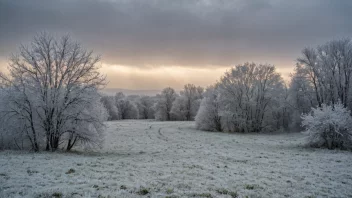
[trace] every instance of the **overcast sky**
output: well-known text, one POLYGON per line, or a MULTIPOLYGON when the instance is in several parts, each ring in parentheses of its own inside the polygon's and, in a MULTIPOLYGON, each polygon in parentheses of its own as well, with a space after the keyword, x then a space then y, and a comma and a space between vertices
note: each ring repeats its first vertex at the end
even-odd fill
POLYGON ((205 86, 214 83, 226 69, 234 65, 249 61, 274 64, 286 78, 292 70, 296 59, 304 47, 318 45, 332 39, 352 36, 352 0, 168 0, 0 0, 0 68, 4 69, 9 55, 15 52, 20 43, 27 44, 37 32, 46 31, 58 35, 69 34, 87 48, 92 49, 98 54, 102 54, 102 72, 107 74, 110 88, 145 89, 160 89, 166 86, 172 86, 178 89, 184 84, 189 82, 205 86))

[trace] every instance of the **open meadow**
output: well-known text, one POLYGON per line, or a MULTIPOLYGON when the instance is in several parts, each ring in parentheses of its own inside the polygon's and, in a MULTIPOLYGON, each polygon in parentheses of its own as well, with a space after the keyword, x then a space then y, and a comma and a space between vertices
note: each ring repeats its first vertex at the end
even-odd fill
POLYGON ((85 152, 78 151, 71 153, 59 152, 53 153, 41 152, 37 153, 16 151, 0 151, 0 197, 352 197, 352 152, 337 150, 313 149, 304 146, 304 136, 299 133, 273 134, 233 134, 217 132, 207 132, 195 130, 194 122, 166 122, 130 120, 106 122, 107 128, 104 146, 101 150, 85 152))

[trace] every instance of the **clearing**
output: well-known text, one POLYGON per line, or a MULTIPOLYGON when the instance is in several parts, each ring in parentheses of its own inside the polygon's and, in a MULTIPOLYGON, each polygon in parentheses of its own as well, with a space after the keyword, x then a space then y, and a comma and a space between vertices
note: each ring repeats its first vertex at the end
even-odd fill
POLYGON ((287 134, 234 134, 207 132, 199 131, 194 129, 194 122, 165 122, 128 120, 122 121, 107 122, 107 132, 104 148, 95 152, 49 153, 45 152, 35 153, 15 151, 0 151, 0 197, 178 197, 298 197, 352 197, 352 153, 347 151, 304 148, 304 137, 301 133, 287 134))

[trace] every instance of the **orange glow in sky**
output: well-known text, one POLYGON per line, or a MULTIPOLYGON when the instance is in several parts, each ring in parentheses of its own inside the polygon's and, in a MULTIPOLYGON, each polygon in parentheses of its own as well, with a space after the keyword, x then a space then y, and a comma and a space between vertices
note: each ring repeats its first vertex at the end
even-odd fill
MULTIPOLYGON (((181 89, 185 84, 190 83, 201 86, 205 87, 217 82, 227 69, 228 70, 232 67, 212 67, 200 68, 173 66, 165 66, 141 68, 129 66, 119 65, 109 65, 103 63, 102 65, 101 72, 106 75, 109 82, 106 88, 114 88, 137 89, 141 90, 156 89, 162 89, 168 86, 170 86, 176 89, 181 89)), ((282 74, 282 76, 285 80, 285 81, 289 80, 289 75, 293 70, 293 65, 292 68, 277 68, 277 71, 282 74)))

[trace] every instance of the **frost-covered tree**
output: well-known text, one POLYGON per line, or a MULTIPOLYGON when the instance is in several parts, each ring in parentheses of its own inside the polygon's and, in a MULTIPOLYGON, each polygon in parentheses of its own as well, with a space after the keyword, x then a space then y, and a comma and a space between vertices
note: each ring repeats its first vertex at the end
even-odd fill
POLYGON ((318 104, 315 93, 313 85, 310 81, 308 76, 307 69, 301 65, 297 64, 294 72, 291 76, 291 80, 289 88, 288 103, 291 109, 290 128, 292 130, 302 130, 301 125, 301 114, 306 114, 310 112, 312 107, 318 106, 318 104))
POLYGON ((86 95, 84 100, 82 100, 80 106, 74 106, 65 113, 65 117, 67 118, 67 122, 63 131, 65 131, 63 134, 67 143, 66 149, 69 151, 77 144, 80 144, 86 147, 101 147, 104 139, 104 132, 105 126, 103 122, 108 119, 108 113, 104 105, 101 101, 101 97, 97 91, 93 89, 94 90, 87 90, 84 94, 86 95), (74 119, 70 119, 70 117, 75 117, 74 119))
POLYGON ((108 112, 108 120, 131 119, 154 119, 154 110, 153 106, 155 102, 155 97, 146 96, 132 95, 125 96, 122 92, 118 92, 113 96, 104 96, 101 100, 108 112))
POLYGON ((172 119, 171 112, 172 106, 177 96, 177 95, 174 89, 170 87, 166 87, 168 88, 163 89, 161 93, 162 94, 157 95, 157 101, 154 106, 155 114, 155 118, 158 120, 164 121, 168 121, 172 119))
POLYGON ((137 97, 139 98, 135 101, 136 107, 137 105, 139 115, 138 118, 141 119, 152 119, 156 118, 154 116, 155 112, 154 111, 153 106, 155 102, 153 97, 147 96, 140 96, 142 97, 137 97))
POLYGON ((314 90, 314 97, 319 107, 321 107, 323 103, 328 104, 334 104, 340 101, 344 107, 348 107, 351 111, 352 93, 351 95, 352 61, 352 41, 349 39, 342 39, 340 40, 334 40, 327 43, 316 48, 305 48, 302 52, 302 56, 298 60, 298 64, 301 64, 301 69, 304 73, 307 80, 314 90))
MULTIPOLYGON (((93 125, 102 123, 100 118, 89 119, 83 116, 88 111, 87 107, 91 99, 91 94, 96 94, 98 90, 105 84, 105 78, 99 73, 98 68, 99 56, 94 56, 93 53, 82 48, 80 44, 74 42, 67 36, 57 39, 48 34, 44 33, 35 37, 31 45, 27 46, 22 45, 19 49, 19 54, 12 56, 8 68, 9 74, 1 73, 0 76, 3 88, 8 91, 9 98, 9 112, 7 115, 15 117, 23 121, 18 124, 24 126, 23 131, 27 136, 32 145, 33 150, 38 151, 42 140, 45 139, 45 149, 55 151, 62 144, 63 138, 66 134, 73 132, 78 135, 77 127, 79 127, 79 119, 90 120, 93 125)), ((96 129, 88 127, 86 133, 94 132, 96 129)), ((85 141, 95 142, 95 139, 91 139, 86 136, 85 141)), ((94 111, 89 114, 94 115, 94 111)))
POLYGON ((101 99, 101 101, 106 109, 108 113, 108 120, 118 120, 119 118, 119 111, 116 105, 115 100, 113 96, 103 96, 101 99))
POLYGON ((170 113, 174 121, 175 120, 182 121, 186 121, 187 119, 187 113, 189 112, 187 106, 187 101, 185 97, 179 96, 178 96, 172 104, 172 107, 170 113))
POLYGON ((339 148, 352 148, 352 121, 351 112, 340 103, 336 103, 338 104, 330 105, 322 104, 321 107, 313 108, 311 112, 307 114, 302 115, 302 126, 306 128, 305 132, 309 135, 309 143, 314 146, 321 147, 326 147, 330 149, 339 148))
POLYGON ((219 91, 221 95, 221 103, 224 105, 222 113, 223 119, 223 127, 226 131, 249 132, 259 132, 265 130, 274 130, 274 126, 265 121, 266 116, 271 116, 270 110, 276 105, 274 101, 277 93, 283 90, 283 82, 281 76, 275 71, 275 67, 271 65, 266 65, 251 63, 244 63, 246 64, 236 66, 226 73, 221 79, 219 83, 219 91))
POLYGON ((196 115, 199 108, 200 102, 203 97, 202 95, 203 93, 203 88, 201 87, 196 87, 195 85, 191 84, 186 84, 183 89, 180 93, 180 97, 179 97, 174 101, 173 106, 171 110, 171 112, 175 117, 178 120, 189 120, 187 121, 193 120, 196 115))
POLYGON ((352 92, 351 88, 352 68, 352 41, 349 39, 341 39, 328 42, 315 48, 303 48, 301 57, 297 59, 297 63, 295 71, 291 77, 291 82, 289 90, 289 103, 293 109, 291 116, 291 126, 298 129, 302 121, 301 114, 306 114, 311 111, 311 108, 322 107, 322 104, 333 105, 340 102, 342 105, 350 110, 352 109, 352 92))
POLYGON ((21 149, 30 148, 35 151, 39 150, 39 144, 41 143, 40 138, 43 134, 41 130, 39 134, 36 129, 34 134, 33 131, 27 128, 30 124, 31 121, 33 121, 35 127, 38 123, 34 122, 38 119, 30 119, 28 112, 27 113, 28 108, 23 105, 21 106, 17 105, 13 105, 12 101, 14 100, 21 101, 21 93, 11 87, 8 87, 0 89, 0 149, 21 149))
POLYGON ((200 105, 198 112, 195 118, 196 124, 197 129, 208 131, 221 131, 223 130, 221 122, 221 115, 220 96, 216 87, 217 86, 212 86, 208 88, 207 89, 204 94, 204 97, 201 102, 200 105))
POLYGON ((226 73, 214 87, 209 89, 205 95, 205 97, 202 101, 201 106, 196 117, 196 124, 198 128, 203 130, 239 132, 248 132, 275 131, 282 128, 284 129, 288 128, 289 116, 290 112, 288 106, 288 91, 284 84, 280 75, 275 71, 275 67, 271 65, 266 65, 251 63, 236 66, 226 73))
POLYGON ((288 131, 292 129, 293 129, 292 123, 293 117, 292 115, 295 110, 291 103, 290 88, 286 85, 285 85, 280 89, 276 90, 276 94, 274 91, 271 93, 277 97, 273 97, 273 101, 270 103, 269 108, 269 113, 270 111, 272 116, 268 116, 264 118, 264 122, 273 126, 272 129, 275 130, 279 129, 284 131, 288 131))
POLYGON ((116 106, 119 112, 119 119, 138 119, 138 109, 134 102, 129 98, 125 96, 122 92, 120 92, 116 94, 115 97, 116 106))

